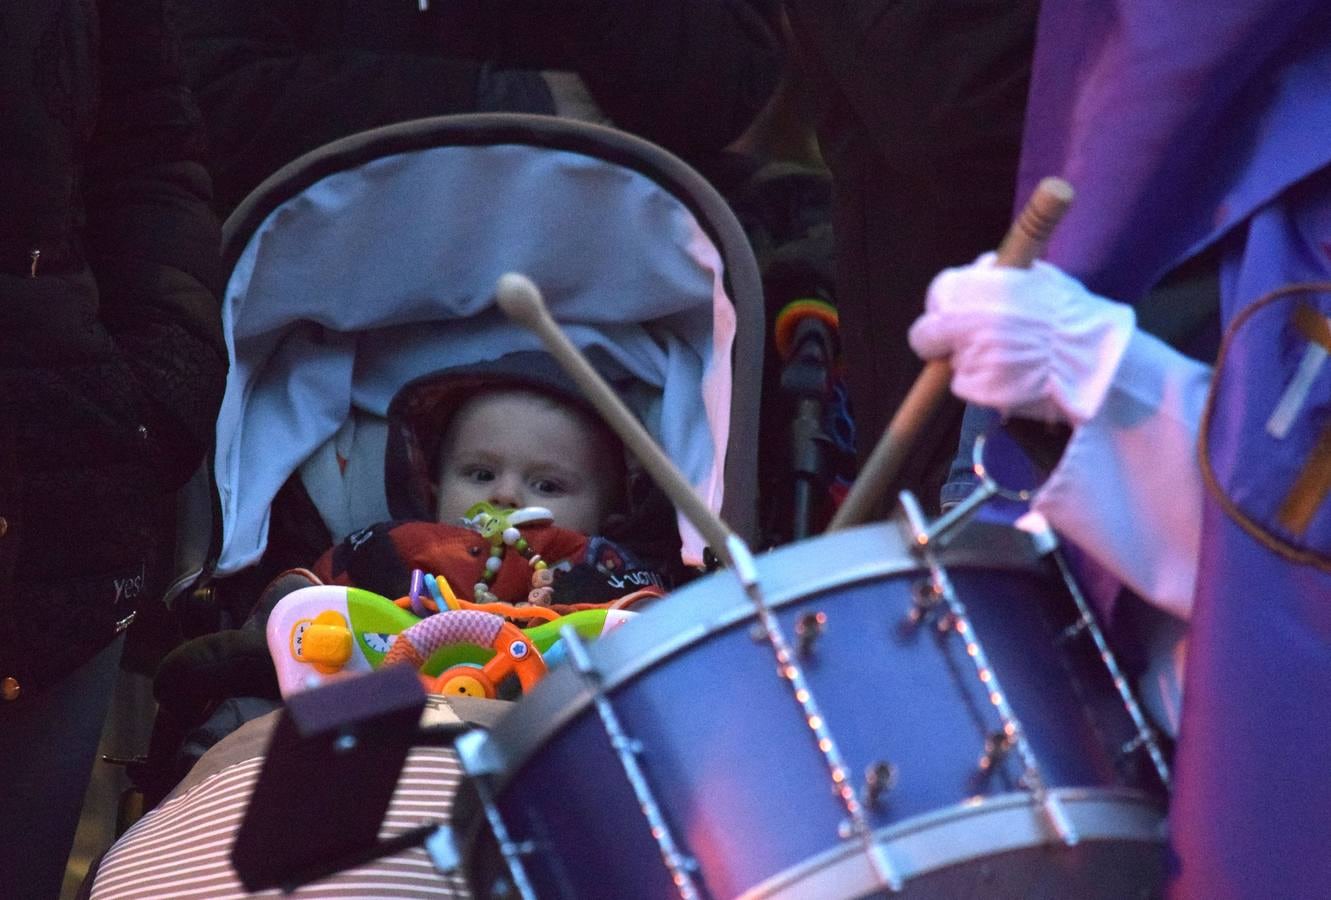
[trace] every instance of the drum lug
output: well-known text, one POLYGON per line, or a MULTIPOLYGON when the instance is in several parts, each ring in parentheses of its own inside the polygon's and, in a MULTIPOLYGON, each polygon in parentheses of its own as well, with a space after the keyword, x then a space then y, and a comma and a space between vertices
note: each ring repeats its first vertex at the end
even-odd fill
POLYGON ((898 768, 890 762, 880 760, 870 764, 867 769, 865 775, 864 802, 866 806, 873 808, 879 808, 886 795, 896 786, 898 778, 898 768))
POLYGON ((1012 748, 1014 743, 1013 736, 1004 731, 1000 731, 988 735, 985 739, 983 752, 977 764, 978 770, 973 777, 973 787, 976 792, 982 791, 987 785, 995 772, 1012 748))
POLYGON ((960 619, 956 614, 949 611, 937 617, 935 624, 935 628, 938 634, 944 636, 957 630, 960 619))
POLYGON ((1064 644, 1080 636, 1088 631, 1095 624, 1089 614, 1083 613, 1076 621, 1062 630, 1055 639, 1056 643, 1060 645, 1064 644))
POLYGON ((532 856, 536 851, 536 846, 535 842, 528 840, 529 841, 511 842, 505 844, 501 851, 507 855, 518 857, 532 856))
POLYGON ((637 739, 625 737, 620 737, 612 740, 612 747, 618 752, 626 753, 636 757, 642 755, 644 747, 641 741, 637 739))
POLYGON ((1138 752, 1144 747, 1150 746, 1155 738, 1154 734, 1148 729, 1144 729, 1137 733, 1134 737, 1123 743, 1119 750, 1120 758, 1126 758, 1138 752))
POLYGON ((926 577, 918 580, 911 585, 912 604, 910 609, 900 623, 898 630, 903 637, 911 637, 933 612, 937 610, 943 597, 942 589, 932 578, 926 577))
POLYGON ((796 638, 796 655, 802 658, 811 656, 818 639, 825 629, 827 618, 826 613, 822 611, 804 613, 797 621, 795 630, 796 638))

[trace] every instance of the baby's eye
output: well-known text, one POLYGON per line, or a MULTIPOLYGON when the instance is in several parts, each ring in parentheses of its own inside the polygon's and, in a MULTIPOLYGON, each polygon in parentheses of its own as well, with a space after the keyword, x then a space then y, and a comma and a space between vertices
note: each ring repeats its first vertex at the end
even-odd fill
POLYGON ((495 478, 494 470, 489 467, 483 466, 471 466, 464 468, 463 473, 464 478, 475 483, 487 483, 493 481, 495 478))
POLYGON ((545 478, 534 480, 532 484, 533 489, 538 493, 548 496, 561 496, 567 492, 567 488, 565 484, 557 479, 545 478))

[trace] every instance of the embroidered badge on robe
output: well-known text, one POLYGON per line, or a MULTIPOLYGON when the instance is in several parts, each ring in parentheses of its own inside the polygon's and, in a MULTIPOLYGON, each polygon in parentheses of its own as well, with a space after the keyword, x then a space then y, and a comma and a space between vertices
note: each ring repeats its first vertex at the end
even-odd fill
POLYGON ((1201 462, 1207 485, 1226 512, 1259 541, 1285 557, 1331 570, 1331 363, 1331 282, 1287 285, 1252 304, 1234 320, 1226 334, 1201 429, 1201 462))

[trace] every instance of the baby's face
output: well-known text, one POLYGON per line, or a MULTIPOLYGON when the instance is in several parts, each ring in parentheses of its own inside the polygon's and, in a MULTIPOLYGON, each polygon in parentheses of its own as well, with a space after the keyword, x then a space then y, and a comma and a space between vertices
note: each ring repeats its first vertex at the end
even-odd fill
POLYGON ((551 511, 556 526, 590 534, 597 532, 611 509, 613 497, 608 484, 616 471, 597 441, 592 439, 577 415, 546 398, 518 390, 484 394, 464 404, 452 418, 442 446, 437 518, 444 523, 458 520, 474 503, 485 502, 504 507, 543 506, 551 511))

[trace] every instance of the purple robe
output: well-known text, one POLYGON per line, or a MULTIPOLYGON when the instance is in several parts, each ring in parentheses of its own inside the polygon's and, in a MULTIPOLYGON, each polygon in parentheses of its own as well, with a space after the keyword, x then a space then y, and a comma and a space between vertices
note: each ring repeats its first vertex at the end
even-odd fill
POLYGON ((1186 898, 1331 896, 1331 700, 1320 693, 1331 687, 1331 507, 1316 460, 1331 456, 1331 365, 1309 365, 1321 322, 1331 315, 1331 293, 1299 293, 1244 314, 1259 299, 1288 285, 1331 278, 1331 8, 1310 0, 1264 0, 1242 3, 1060 0, 1046 4, 1040 25, 1018 196, 1024 199, 1041 176, 1060 174, 1074 184, 1078 198, 1050 244, 1047 257, 1103 295, 1136 302, 1167 270, 1212 245, 1221 259, 1222 324, 1227 328, 1226 348, 1214 380, 1201 462, 1209 479, 1171 818, 1171 895, 1186 898), (1299 378, 1306 382, 1278 427, 1274 410, 1299 378))

